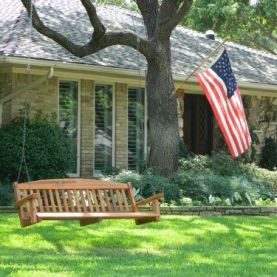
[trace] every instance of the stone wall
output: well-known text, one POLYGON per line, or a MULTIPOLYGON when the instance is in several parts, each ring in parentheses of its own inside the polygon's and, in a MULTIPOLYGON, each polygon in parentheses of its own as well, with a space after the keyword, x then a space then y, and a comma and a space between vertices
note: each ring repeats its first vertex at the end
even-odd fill
MULTIPOLYGON (((242 96, 246 115, 250 130, 253 137, 253 145, 251 149, 245 154, 250 158, 254 158, 258 162, 260 161, 263 147, 265 143, 265 139, 270 137, 277 139, 277 98, 270 97, 254 96, 242 96)), ((213 131, 213 150, 219 150, 228 151, 224 138, 215 119, 214 118, 213 131)), ((184 106, 183 91, 179 90, 176 94, 177 98, 178 117, 180 137, 183 138, 183 127, 184 121, 183 117, 184 111, 184 106)))
POLYGON ((253 135, 253 148, 255 151, 255 156, 257 161, 260 161, 261 156, 263 147, 265 143, 265 139, 270 137, 277 139, 277 98, 257 96, 243 96, 244 106, 250 130, 253 135))
MULTIPOLYGON (((259 207, 245 206, 237 206, 233 207, 221 206, 202 206, 197 207, 179 206, 165 207, 161 206, 161 215, 180 215, 184 216, 188 215, 193 216, 227 216, 234 215, 239 216, 237 215, 260 216, 277 216, 277 206, 263 206, 259 207)), ((0 213, 15 213, 16 211, 14 207, 0 207, 0 213)), ((150 206, 145 207, 140 208, 145 211, 148 211, 152 208, 150 206)))

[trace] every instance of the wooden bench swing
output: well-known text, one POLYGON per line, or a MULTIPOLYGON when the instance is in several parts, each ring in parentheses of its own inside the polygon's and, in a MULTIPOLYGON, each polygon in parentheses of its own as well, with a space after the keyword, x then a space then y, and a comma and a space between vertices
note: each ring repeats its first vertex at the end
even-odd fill
POLYGON ((160 220, 160 214, 159 199, 163 197, 163 193, 159 193, 146 199, 136 202, 134 196, 131 184, 115 183, 94 179, 51 179, 22 183, 14 183, 14 187, 16 204, 22 228, 37 223, 43 220, 79 220, 81 226, 97 223, 104 219, 134 219, 137 225, 160 220), (148 204, 152 205, 152 211, 139 211, 139 207, 148 204))

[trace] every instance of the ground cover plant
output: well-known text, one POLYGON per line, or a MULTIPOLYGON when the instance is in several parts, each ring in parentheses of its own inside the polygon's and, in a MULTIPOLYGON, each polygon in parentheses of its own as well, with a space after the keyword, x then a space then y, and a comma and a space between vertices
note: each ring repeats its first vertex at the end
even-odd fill
POLYGON ((216 153, 212 156, 207 156, 199 155, 189 156, 180 160, 178 170, 171 176, 167 177, 161 176, 152 169, 148 169, 140 174, 135 172, 127 171, 123 171, 117 174, 108 177, 108 179, 120 182, 131 182, 136 189, 136 195, 146 197, 161 191, 165 193, 165 200, 166 204, 177 205, 270 205, 276 205, 277 191, 277 172, 259 167, 255 164, 233 159, 228 155, 224 153, 216 153))
POLYGON ((189 276, 193 277, 210 276, 249 276, 254 277, 277 276, 277 243, 276 239, 277 217, 201 217, 163 216, 160 222, 146 225, 136 226, 132 220, 114 221, 108 221, 80 228, 77 221, 46 221, 28 228, 20 228, 17 214, 0 214, 0 276, 146 276, 189 276))

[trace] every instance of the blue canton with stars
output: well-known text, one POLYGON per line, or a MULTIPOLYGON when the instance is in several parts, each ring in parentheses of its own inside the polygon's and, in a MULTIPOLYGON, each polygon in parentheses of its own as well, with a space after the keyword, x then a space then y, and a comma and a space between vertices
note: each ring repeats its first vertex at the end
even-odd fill
POLYGON ((234 94, 235 90, 237 89, 237 85, 234 74, 233 73, 229 59, 227 54, 226 49, 225 49, 220 57, 211 67, 211 68, 223 81, 224 82, 227 89, 227 94, 228 98, 231 98, 234 94))

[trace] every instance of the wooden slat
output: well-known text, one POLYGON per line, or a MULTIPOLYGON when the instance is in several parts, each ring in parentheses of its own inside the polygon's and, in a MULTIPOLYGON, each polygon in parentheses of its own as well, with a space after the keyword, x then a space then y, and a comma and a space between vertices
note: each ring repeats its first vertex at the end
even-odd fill
POLYGON ((82 207, 84 212, 88 212, 86 202, 83 194, 83 190, 79 190, 80 198, 81 196, 82 207))
POLYGON ((131 183, 127 183, 128 187, 128 191, 129 197, 131 203, 132 211, 136 212, 137 210, 137 208, 134 194, 131 183))
POLYGON ((73 200, 71 193, 71 191, 69 190, 67 190, 67 194, 69 202, 70 208, 72 212, 76 212, 75 211, 73 200))
POLYGON ((76 190, 73 190, 74 198, 75 198, 75 202, 77 209, 78 212, 81 212, 81 209, 79 203, 79 198, 76 190))
POLYGON ((150 212, 116 212, 118 213, 112 212, 98 212, 90 213, 78 212, 74 212, 64 213, 66 212, 61 213, 57 212, 58 213, 37 213, 37 216, 42 219, 80 219, 91 218, 108 219, 108 218, 112 219, 112 218, 116 219, 123 218, 121 219, 128 218, 135 218, 133 219, 140 218, 151 218, 156 219, 157 215, 156 213, 150 212))
POLYGON ((41 197, 41 190, 34 190, 35 193, 38 193, 39 196, 38 201, 39 208, 39 212, 43 212, 44 211, 43 206, 42 200, 41 197))
POLYGON ((105 199, 106 205, 108 211, 112 211, 110 201, 110 199, 108 195, 107 190, 104 190, 105 199))
MULTIPOLYGON (((21 199, 20 195, 20 191, 17 187, 18 183, 16 181, 13 186, 14 187, 15 197, 16 202, 20 200, 21 199)), ((22 227, 23 225, 24 227, 24 212, 23 207, 20 207, 18 211, 20 222, 22 227)))
POLYGON ((69 210, 66 197, 65 192, 66 191, 62 190, 61 191, 63 202, 63 207, 64 205, 65 212, 69 212, 69 210))
POLYGON ((58 205, 58 208, 60 212, 63 212, 63 210, 60 199, 59 191, 57 190, 55 190, 56 201, 58 205))
POLYGON ((50 211, 49 205, 48 198, 46 190, 42 190, 43 194, 43 200, 45 201, 43 201, 45 205, 47 213, 48 212, 50 211))
POLYGON ((123 205, 124 203, 123 208, 125 208, 126 211, 130 211, 129 210, 128 204, 125 192, 125 190, 121 189, 121 193, 123 197, 123 205))
POLYGON ((97 212, 99 212, 100 211, 98 202, 97 197, 95 191, 96 190, 92 190, 92 194, 95 206, 97 212))
POLYGON ((97 195, 100 203, 101 211, 104 212, 105 211, 105 207, 104 202, 102 198, 103 197, 100 190, 96 190, 97 195))
POLYGON ((123 211, 123 208, 121 202, 121 198, 120 191, 117 189, 116 189, 117 203, 120 211, 123 211))
POLYGON ((110 189, 109 191, 111 200, 112 202, 113 210, 115 211, 119 210, 117 208, 117 205, 115 199, 115 193, 113 189, 110 189))
MULTIPOLYGON (((30 212, 30 206, 29 202, 26 206, 27 213, 28 212, 30 212)), ((27 196, 28 194, 27 190, 25 189, 23 190, 21 191, 23 191, 23 195, 27 196)), ((23 209, 24 211, 24 208, 23 209)))
POLYGON ((87 188, 86 190, 86 194, 89 207, 90 212, 93 212, 94 211, 93 206, 92 200, 91 197, 92 197, 90 192, 87 188))
POLYGON ((52 207, 52 211, 56 212, 56 205, 54 201, 53 192, 53 190, 49 189, 48 192, 49 192, 51 207, 52 207))
POLYGON ((125 189, 127 188, 127 184, 120 183, 116 183, 108 182, 100 180, 89 180, 83 179, 79 182, 77 180, 71 179, 58 179, 56 180, 35 181, 28 183, 21 183, 17 185, 17 189, 67 189, 72 190, 77 189, 75 190, 82 189, 110 189, 111 187, 115 189, 125 189))

